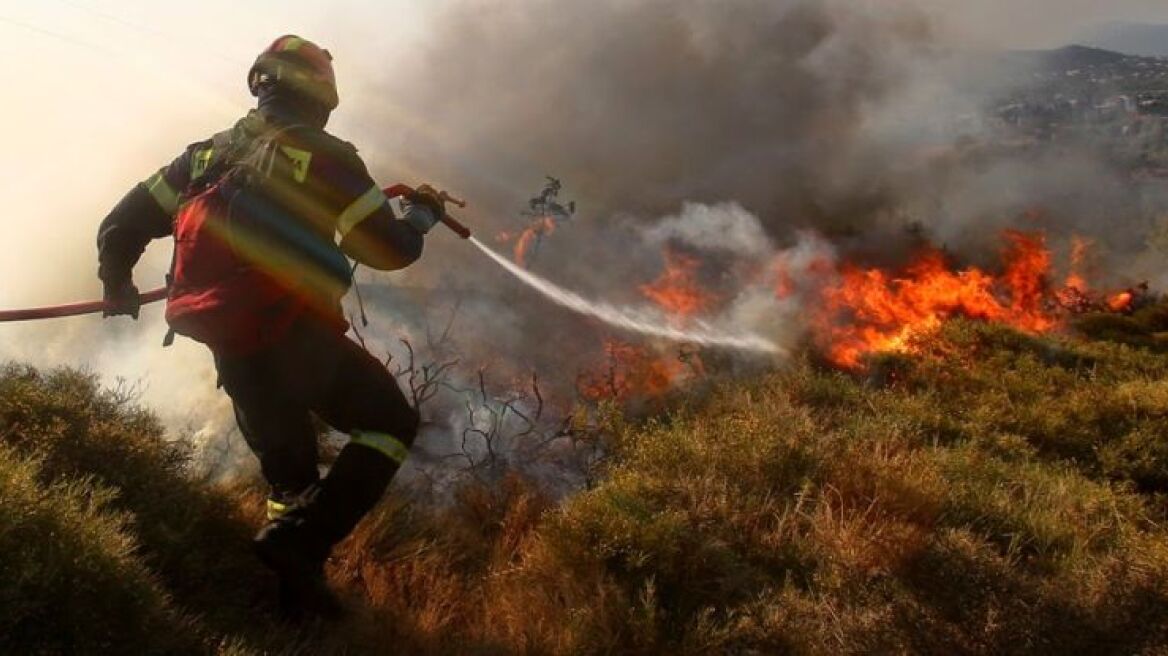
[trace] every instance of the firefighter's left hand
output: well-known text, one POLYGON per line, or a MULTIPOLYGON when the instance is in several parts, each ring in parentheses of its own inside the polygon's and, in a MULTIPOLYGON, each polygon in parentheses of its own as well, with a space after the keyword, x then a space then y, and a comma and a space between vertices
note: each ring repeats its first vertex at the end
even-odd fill
POLYGON ((103 317, 124 316, 130 316, 135 320, 139 319, 140 301, 139 290, 130 280, 120 284, 104 285, 103 300, 106 306, 103 312, 103 317))

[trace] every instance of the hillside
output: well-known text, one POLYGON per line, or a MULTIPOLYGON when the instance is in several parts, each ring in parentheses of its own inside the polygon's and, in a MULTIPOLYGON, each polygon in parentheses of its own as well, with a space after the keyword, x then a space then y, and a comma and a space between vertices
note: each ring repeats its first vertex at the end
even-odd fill
POLYGON ((1016 78, 1014 84, 1019 92, 1053 96, 1058 93, 1071 98, 1086 97, 1101 101, 1109 95, 1162 91, 1168 88, 1168 59, 1131 55, 1083 45, 1072 45, 1054 50, 1017 51, 1006 53, 999 61, 1000 67, 1016 78))
POLYGON ((957 322, 916 345, 916 356, 883 356, 862 376, 844 375, 802 360, 756 381, 722 384, 663 417, 637 422, 610 415, 611 464, 600 483, 555 508, 518 477, 491 488, 466 488, 448 508, 416 505, 397 492, 339 549, 328 572, 354 612, 337 626, 282 627, 267 604, 273 582, 251 564, 245 541, 259 520, 259 495, 247 486, 222 489, 194 479, 184 469, 182 448, 164 442, 159 424, 116 392, 100 390, 89 376, 73 371, 39 372, 12 364, 0 373, 0 480, 0 653, 439 653, 443 654, 770 653, 1164 654, 1168 636, 1168 351, 1159 333, 1168 329, 1168 307, 1151 307, 1132 317, 1088 317, 1077 336, 1045 341, 987 325, 957 322))
POLYGON ((1124 22, 1112 22, 1097 26, 1083 33, 1079 41, 1089 45, 1126 54, 1147 57, 1168 57, 1168 25, 1124 22))

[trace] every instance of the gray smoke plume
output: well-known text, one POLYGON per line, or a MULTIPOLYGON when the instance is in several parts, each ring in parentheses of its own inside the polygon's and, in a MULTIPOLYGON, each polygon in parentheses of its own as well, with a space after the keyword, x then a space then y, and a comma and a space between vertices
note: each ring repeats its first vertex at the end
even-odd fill
MULTIPOLYGON (((745 0, 728 4, 703 0, 602 1, 589 3, 464 0, 445 5, 421 51, 379 87, 386 104, 361 107, 365 124, 386 126, 365 139, 403 157, 379 169, 387 177, 424 178, 447 183, 475 202, 468 215, 481 232, 513 231, 522 225, 516 213, 547 172, 560 177, 582 209, 578 220, 544 242, 538 267, 596 291, 611 292, 622 280, 643 279, 661 263, 655 256, 631 251, 630 230, 656 239, 672 228, 648 226, 658 217, 678 214, 686 204, 736 203, 759 218, 769 240, 788 245, 800 229, 811 228, 837 242, 845 253, 889 263, 899 262, 913 243, 905 228, 919 228, 955 251, 978 261, 992 257, 999 227, 1042 227, 1055 233, 1084 232, 1116 250, 1139 248, 1146 228, 1146 192, 1134 191, 1123 173, 1086 147, 1035 148, 1013 152, 980 145, 990 130, 986 117, 995 98, 1026 74, 985 53, 966 49, 960 25, 948 24, 935 2, 819 0, 745 0)), ((464 249, 443 242, 434 246, 444 261, 465 262, 464 249)))
POLYGON ((454 3, 437 20, 432 46, 384 87, 393 109, 380 120, 396 150, 411 154, 408 165, 435 179, 455 181, 487 217, 509 217, 544 170, 564 179, 595 221, 623 212, 650 215, 676 211, 682 201, 712 203, 733 200, 760 214, 771 230, 792 224, 825 223, 884 204, 883 185, 872 179, 878 157, 863 134, 867 115, 907 83, 908 64, 931 53, 930 32, 921 15, 904 3, 892 2, 868 9, 849 3, 795 0, 716 3, 697 0, 603 1, 583 4, 544 1, 521 3, 476 0, 454 3), (403 115, 416 118, 421 128, 394 119, 403 115))

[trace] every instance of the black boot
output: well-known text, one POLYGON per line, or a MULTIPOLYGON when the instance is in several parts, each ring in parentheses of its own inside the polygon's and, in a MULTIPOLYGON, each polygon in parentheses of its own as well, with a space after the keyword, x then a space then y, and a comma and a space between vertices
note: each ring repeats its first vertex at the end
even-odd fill
POLYGON ((335 617, 341 612, 340 603, 324 582, 323 565, 332 547, 350 533, 361 518, 369 512, 381 497, 398 466, 396 462, 375 449, 361 445, 350 444, 343 449, 326 477, 300 494, 283 515, 271 522, 257 534, 253 544, 260 559, 280 577, 281 607, 290 617, 297 618, 310 614, 325 617, 335 617))
POLYGON ((253 543, 256 554, 264 564, 275 572, 279 580, 279 601, 281 613, 290 620, 297 621, 311 617, 319 617, 325 619, 337 619, 344 612, 341 603, 329 588, 324 575, 324 563, 327 558, 327 547, 322 549, 311 544, 296 521, 286 521, 282 519, 268 523, 254 538, 253 543))

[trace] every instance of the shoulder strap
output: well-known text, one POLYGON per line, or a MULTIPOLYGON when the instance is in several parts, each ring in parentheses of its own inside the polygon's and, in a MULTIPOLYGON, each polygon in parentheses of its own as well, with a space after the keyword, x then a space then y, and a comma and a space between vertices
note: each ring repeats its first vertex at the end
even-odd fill
POLYGON ((238 152, 244 144, 238 143, 243 140, 235 138, 236 128, 214 134, 211 140, 211 157, 210 162, 199 176, 192 178, 184 195, 188 198, 194 197, 218 181, 230 168, 233 162, 238 156, 238 152))
MULTIPOLYGON (((256 135, 249 134, 242 122, 231 129, 215 134, 211 139, 212 153, 211 161, 202 174, 190 181, 186 196, 193 197, 218 182, 237 165, 257 156, 263 157, 262 153, 281 136, 292 129, 304 127, 298 124, 283 126, 266 126, 256 135)), ((252 161, 253 165, 261 162, 252 161)))

